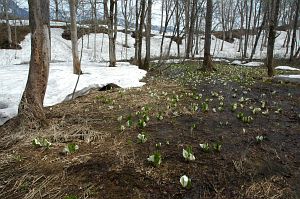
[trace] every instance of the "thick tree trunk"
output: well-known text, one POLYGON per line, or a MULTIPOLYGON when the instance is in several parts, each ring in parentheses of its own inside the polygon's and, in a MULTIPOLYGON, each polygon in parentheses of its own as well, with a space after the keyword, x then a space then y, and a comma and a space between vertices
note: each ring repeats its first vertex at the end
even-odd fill
POLYGON ((9 46, 10 49, 12 46, 12 36, 11 27, 9 22, 8 9, 8 2, 7 0, 3 0, 4 6, 4 11, 6 23, 7 35, 7 39, 9 46))
POLYGON ((140 10, 141 14, 140 15, 140 21, 138 35, 138 63, 139 67, 142 67, 143 63, 142 62, 142 51, 143 35, 143 28, 145 17, 145 12, 146 0, 141 0, 141 6, 140 10))
POLYGON ((81 74, 81 69, 78 52, 78 42, 77 29, 76 12, 76 0, 69 0, 70 11, 71 23, 71 37, 72 49, 73 67, 73 73, 78 75, 81 74))
POLYGON ((29 0, 29 19, 31 34, 31 57, 29 73, 27 83, 22 97, 19 106, 19 114, 22 121, 40 122, 45 125, 46 118, 43 109, 43 103, 47 85, 49 71, 50 51, 49 28, 49 0, 29 0))
POLYGON ((149 70, 150 65, 150 61, 151 45, 151 26, 152 22, 151 18, 152 14, 152 0, 148 0, 148 7, 147 5, 148 9, 147 20, 147 24, 146 29, 147 27, 146 34, 146 54, 144 64, 144 68, 145 70, 149 70))
POLYGON ((296 41, 297 29, 299 15, 300 7, 300 0, 298 0, 295 12, 295 16, 294 20, 293 29, 292 41, 291 46, 290 57, 290 61, 293 61, 294 57, 294 53, 296 41))
POLYGON ((270 77, 274 76, 273 61, 274 51, 274 47, 276 36, 276 29, 278 21, 278 17, 280 2, 280 0, 276 0, 276 2, 274 1, 272 1, 271 6, 271 16, 269 24, 269 33, 267 51, 267 58, 266 65, 268 69, 268 76, 270 77))
POLYGON ((213 69, 213 68, 210 51, 211 45, 211 35, 212 23, 213 5, 213 0, 207 0, 206 20, 205 31, 205 37, 204 50, 204 54, 203 69, 207 71, 212 71, 213 69))

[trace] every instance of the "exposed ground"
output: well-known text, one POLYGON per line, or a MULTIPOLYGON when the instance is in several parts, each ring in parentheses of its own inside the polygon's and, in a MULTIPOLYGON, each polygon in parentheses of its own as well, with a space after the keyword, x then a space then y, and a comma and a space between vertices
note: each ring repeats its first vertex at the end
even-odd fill
POLYGON ((24 40, 26 35, 31 32, 30 31, 29 26, 11 26, 12 36, 13 46, 11 47, 9 47, 9 45, 7 37, 7 32, 6 25, 2 23, 0 23, 0 49, 8 49, 12 48, 15 49, 19 49, 20 47, 20 45, 19 44, 24 40), (14 33, 16 32, 17 34, 14 33))
POLYGON ((41 129, 29 128, 31 124, 22 127, 18 126, 16 120, 12 120, 0 128, 0 199, 35 198, 62 198, 66 199, 77 198, 238 198, 300 198, 300 85, 274 82, 264 77, 266 71, 261 68, 250 68, 222 65, 216 65, 218 71, 210 75, 200 72, 196 63, 187 63, 172 65, 161 74, 155 72, 149 73, 144 87, 125 90, 116 88, 108 91, 94 91, 90 94, 46 109, 47 117, 51 126, 41 129), (48 149, 34 147, 31 142, 36 137, 48 139, 53 145, 48 149), (160 152, 162 159, 160 166, 155 167, 146 159, 156 151, 160 152), (189 146, 192 147, 196 160, 189 162, 183 158, 182 151, 189 146), (68 143, 76 143, 79 147, 78 151, 68 155, 61 153, 68 143), (191 189, 181 188, 179 179, 183 174, 191 178, 191 189), (252 117, 253 121, 245 123, 236 117, 240 113, 252 117), (139 143, 137 135, 144 131, 148 140, 144 143, 139 143), (198 144, 208 143, 211 148, 205 153, 198 144), (147 123, 144 128, 138 125, 139 118, 147 123), (220 151, 213 150, 213 145, 218 143, 221 147, 220 151), (257 141, 256 136, 262 136, 262 141, 257 141), (231 107, 236 103, 236 111, 231 107), (126 128, 121 132, 121 126, 126 128), (150 120, 146 122, 147 115, 150 120))

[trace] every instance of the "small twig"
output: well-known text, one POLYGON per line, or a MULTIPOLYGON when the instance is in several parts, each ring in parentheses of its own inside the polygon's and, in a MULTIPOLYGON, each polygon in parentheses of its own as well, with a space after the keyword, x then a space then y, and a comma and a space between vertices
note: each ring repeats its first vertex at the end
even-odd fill
MULTIPOLYGON (((74 89, 72 95, 72 101, 74 99, 75 93, 76 90, 79 82, 80 77, 82 73, 82 71, 80 71, 80 72, 77 79, 74 89)), ((80 67, 82 62, 83 48, 83 35, 81 39, 82 41, 81 51, 80 60, 80 67)))
POLYGON ((72 101, 74 99, 76 88, 77 90, 77 86, 80 78, 81 72, 80 73, 78 76, 74 89, 72 95, 72 101))

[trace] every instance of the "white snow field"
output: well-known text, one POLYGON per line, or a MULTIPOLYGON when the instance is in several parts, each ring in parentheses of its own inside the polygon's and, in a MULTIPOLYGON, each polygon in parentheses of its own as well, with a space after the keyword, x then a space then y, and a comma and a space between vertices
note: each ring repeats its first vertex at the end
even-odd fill
MULTIPOLYGON (((25 87, 27 79, 29 66, 28 64, 30 56, 30 35, 27 35, 25 40, 21 44, 23 50, 0 50, 0 55, 2 59, 0 70, 0 126, 9 119, 17 115, 18 105, 25 87)), ((66 97, 73 92, 78 76, 73 74, 71 50, 71 43, 61 38, 62 29, 52 29, 51 36, 52 54, 51 54, 53 62, 50 65, 50 70, 48 84, 44 104, 46 106, 50 106, 64 101, 66 97)), ((89 61, 90 51, 86 49, 83 54, 82 67, 84 74, 80 76, 78 86, 76 91, 80 91, 87 88, 96 87, 102 87, 110 83, 114 83, 123 88, 138 87, 145 85, 140 80, 146 75, 146 71, 138 69, 138 67, 125 62, 118 62, 116 67, 112 68, 108 67, 108 62, 95 62, 89 61)), ((107 44, 105 44, 103 49, 107 52, 107 44)))
MULTIPOLYGON (((130 65, 127 63, 118 63, 118 67, 112 68, 108 67, 104 64, 100 63, 87 63, 83 62, 82 68, 85 74, 81 75, 78 83, 77 92, 86 88, 99 87, 103 87, 109 83, 113 83, 123 88, 137 87, 145 85, 141 82, 138 81, 146 75, 146 71, 141 70, 134 66, 130 65)), ((1 125, 10 118, 16 115, 21 96, 26 84, 28 72, 28 65, 9 65, 11 66, 0 67, 0 77, 1 81, 0 86, 0 125, 1 125)), ((50 72, 46 94, 44 102, 44 106, 52 106, 65 100, 66 96, 73 92, 77 79, 77 75, 72 74, 72 65, 69 63, 50 63, 50 72)))
MULTIPOLYGON (((125 41, 125 33, 118 32, 116 44, 116 52, 118 63, 116 68, 108 68, 108 36, 105 34, 94 34, 86 35, 78 41, 80 52, 82 48, 82 69, 85 74, 81 76, 78 86, 77 91, 90 87, 100 87, 110 83, 114 83, 124 88, 143 86, 143 83, 139 82, 146 74, 146 71, 141 70, 137 67, 121 61, 129 59, 134 56, 134 39, 128 35, 128 48, 124 47, 125 41), (96 39, 96 45, 93 44, 96 39)), ((21 44, 22 50, 10 50, 0 49, 1 62, 0 63, 0 125, 17 114, 17 108, 27 80, 31 48, 30 33, 21 44)), ((51 60, 48 86, 44 103, 48 106, 62 102, 68 95, 72 93, 75 85, 77 76, 72 74, 72 63, 71 42, 62 38, 63 29, 59 28, 51 28, 51 60)), ((233 43, 224 42, 224 49, 220 51, 222 40, 212 36, 212 44, 211 53, 215 58, 215 60, 238 59, 242 56, 238 52, 238 39, 233 43)), ((279 35, 276 40, 275 49, 275 57, 285 58, 285 48, 282 47, 286 32, 278 32, 279 35)), ((151 38, 151 57, 159 57, 162 38, 161 34, 151 38)), ((260 59, 265 58, 267 49, 264 47, 260 50, 261 42, 260 40, 254 59, 260 59)), ((164 56, 166 55, 171 39, 165 38, 162 50, 164 56)), ((172 41, 169 55, 177 56, 177 44, 172 41)), ((200 40, 200 54, 194 57, 203 57, 204 40, 200 40)), ((245 64, 245 66, 258 66, 263 63, 258 62, 245 64)), ((179 52, 184 53, 185 45, 184 40, 179 52)), ((143 52, 145 55, 145 46, 143 45, 143 52)), ((248 53, 250 55, 251 49, 249 46, 248 53)), ((238 60, 235 64, 242 64, 238 60)), ((171 63, 172 60, 165 60, 171 63)), ((251 42, 254 37, 250 37, 251 42)))

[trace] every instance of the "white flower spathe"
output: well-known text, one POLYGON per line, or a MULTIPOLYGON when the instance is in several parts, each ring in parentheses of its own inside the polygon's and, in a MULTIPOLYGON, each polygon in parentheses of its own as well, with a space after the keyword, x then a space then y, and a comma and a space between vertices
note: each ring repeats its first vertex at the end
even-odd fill
POLYGON ((180 179, 180 184, 183 185, 181 186, 185 188, 189 186, 188 185, 191 183, 191 179, 189 178, 185 175, 183 175, 180 179))

